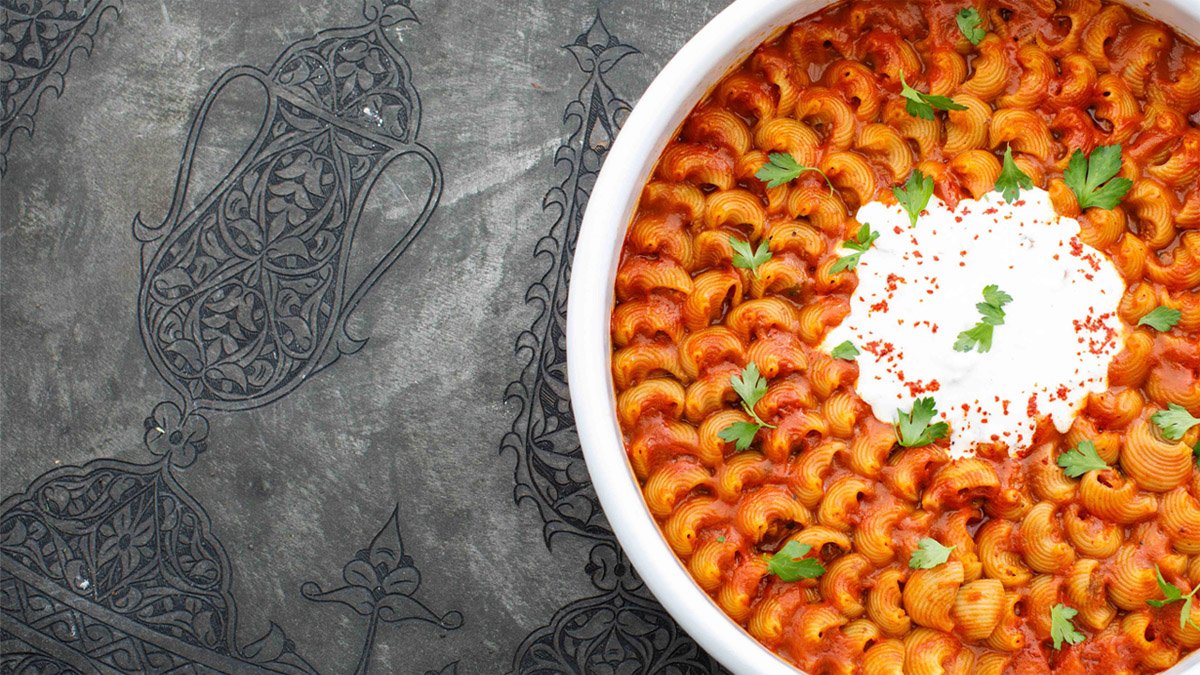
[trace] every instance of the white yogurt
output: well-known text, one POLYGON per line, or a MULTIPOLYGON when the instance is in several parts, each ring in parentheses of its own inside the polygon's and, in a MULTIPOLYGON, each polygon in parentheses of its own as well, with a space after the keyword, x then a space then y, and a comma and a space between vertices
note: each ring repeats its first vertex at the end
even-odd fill
POLYGON ((913 229, 902 206, 872 202, 859 209, 857 219, 881 234, 856 267, 859 283, 852 298, 850 315, 825 338, 826 351, 848 339, 860 350, 857 391, 881 421, 893 422, 899 409, 909 410, 915 398, 933 396, 941 418, 950 423, 952 457, 973 456, 976 444, 1002 442, 1014 455, 1029 447, 1037 419, 1049 414, 1056 427, 1065 433, 1089 393, 1106 390, 1108 365, 1123 344, 1126 329, 1115 312, 1126 285, 1108 257, 1080 241, 1078 221, 1055 214, 1046 190, 1025 190, 1011 206, 996 192, 979 201, 963 200, 954 211, 934 196, 913 229), (1014 298, 1004 306, 1004 324, 995 327, 992 348, 985 353, 954 351, 957 335, 982 319, 975 303, 983 302, 982 289, 992 283, 1014 298))

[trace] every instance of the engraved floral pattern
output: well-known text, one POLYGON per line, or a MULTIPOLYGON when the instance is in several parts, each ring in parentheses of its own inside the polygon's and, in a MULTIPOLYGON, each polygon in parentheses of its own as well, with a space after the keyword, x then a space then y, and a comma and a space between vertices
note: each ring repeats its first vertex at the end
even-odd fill
POLYGON ((544 204, 558 216, 548 235, 539 241, 534 255, 550 266, 525 295, 539 310, 532 328, 518 336, 516 353, 529 359, 521 378, 509 386, 508 397, 521 403, 521 410, 501 448, 517 454, 516 501, 535 503, 544 521, 547 546, 557 534, 570 534, 594 541, 585 570, 599 594, 569 602, 554 615, 549 624, 532 632, 514 653, 512 672, 523 675, 568 673, 639 674, 723 672, 656 602, 620 550, 600 507, 586 470, 572 416, 566 378, 566 297, 573 251, 587 200, 607 149, 629 109, 603 78, 624 57, 638 52, 611 35, 598 16, 567 48, 588 78, 578 97, 568 105, 563 117, 571 133, 554 158, 569 170, 566 179, 548 193, 544 204))
MULTIPOLYGON (((423 228, 441 196, 441 171, 435 156, 415 141, 420 112, 406 62, 381 29, 413 16, 405 0, 366 0, 364 25, 329 29, 289 47, 269 71, 237 66, 220 76, 198 109, 184 153, 170 212, 163 223, 150 227, 135 218, 134 232, 142 243, 142 282, 137 309, 144 344, 156 369, 179 393, 178 400, 159 403, 144 421, 144 444, 154 460, 143 464, 105 459, 50 471, 0 505, 0 605, 7 627, 0 632, 0 672, 315 672, 277 625, 250 643, 239 643, 229 561, 202 508, 175 476, 209 450, 209 423, 202 410, 244 410, 285 396, 307 377, 363 345, 345 332, 345 319, 423 228), (193 157, 210 109, 228 83, 238 78, 253 78, 268 92, 264 123, 237 165, 185 214, 193 157), (422 210, 355 284, 345 276, 361 208, 377 179, 393 161, 408 154, 423 160, 432 178, 422 210)), ((463 623, 457 611, 435 616, 414 598, 421 577, 401 546, 395 514, 373 543, 344 569, 346 585, 314 599, 343 602, 370 617, 363 655, 364 670, 376 624, 422 619, 448 629, 463 623)), ((77 33, 85 37, 112 0, 0 0, 4 33, 0 83, 10 95, 27 85, 20 64, 43 65, 54 49, 71 51, 68 20, 93 21, 77 33)), ((8 147, 13 114, 27 104, 5 96, 3 151, 8 147)))
POLYGON ((61 95, 65 85, 64 77, 76 52, 89 54, 93 45, 93 38, 109 15, 117 15, 119 4, 116 0, 3 0, 0 4, 0 175, 7 170, 7 155, 16 131, 21 130, 32 136, 35 117, 43 94, 61 95))
POLYGON ((414 597, 420 586, 421 577, 411 557, 405 554, 398 526, 398 505, 386 523, 376 535, 368 547, 359 551, 343 568, 344 585, 325 591, 318 583, 308 582, 302 586, 302 595, 315 602, 341 604, 351 608, 355 613, 368 618, 366 638, 355 673, 367 673, 379 621, 390 623, 417 621, 435 624, 443 629, 452 630, 463 626, 462 614, 455 610, 439 616, 414 597))
MULTIPOLYGON (((356 305, 426 224, 441 194, 441 177, 436 158, 415 140, 421 114, 407 63, 376 22, 355 28, 333 29, 291 46, 268 72, 247 68, 230 69, 213 87, 198 114, 181 165, 181 177, 170 213, 161 224, 150 227, 137 218, 133 227, 144 246, 145 265, 139 308, 143 339, 157 368, 185 399, 184 409, 240 410, 266 404, 288 393, 311 375, 364 343, 347 335, 344 324, 356 305), (264 86, 269 98, 263 125, 238 164, 190 213, 181 213, 189 185, 191 160, 209 108, 232 80, 249 77, 264 86), (432 179, 421 213, 400 234, 393 246, 357 285, 347 279, 348 262, 365 197, 392 161, 407 155, 417 156, 430 169, 432 179)), ((404 4, 389 3, 375 13, 395 20, 404 4)))

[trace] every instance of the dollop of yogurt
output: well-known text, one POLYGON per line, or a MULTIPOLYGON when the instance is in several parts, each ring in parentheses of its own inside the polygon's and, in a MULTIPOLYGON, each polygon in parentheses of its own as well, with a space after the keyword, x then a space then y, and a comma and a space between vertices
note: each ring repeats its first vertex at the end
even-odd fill
POLYGON ((1014 456, 1030 446, 1038 418, 1048 415, 1059 431, 1066 432, 1090 392, 1107 390, 1107 367, 1124 343, 1126 330, 1116 311, 1126 285, 1109 257, 1081 242, 1079 221, 1055 213, 1046 190, 1025 190, 1011 205, 995 192, 979 200, 963 200, 953 210, 934 196, 914 228, 902 206, 873 202, 862 206, 855 217, 880 235, 857 265, 858 282, 846 320, 829 332, 823 346, 827 351, 848 340, 860 351, 857 392, 881 421, 893 422, 899 410, 908 411, 916 398, 934 397, 940 418, 950 423, 951 457, 970 457, 979 443, 1003 443, 1014 456), (993 326, 990 350, 956 351, 958 335, 983 320, 976 303, 984 303, 983 289, 992 284, 1013 298, 1003 306, 1003 324, 993 326))

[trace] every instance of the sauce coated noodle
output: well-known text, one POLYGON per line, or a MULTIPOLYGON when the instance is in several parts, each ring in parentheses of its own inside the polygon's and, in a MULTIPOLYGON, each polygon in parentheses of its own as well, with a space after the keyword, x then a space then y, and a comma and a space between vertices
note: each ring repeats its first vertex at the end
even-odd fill
MULTIPOLYGON (((840 3, 794 24, 725 77, 693 111, 661 157, 627 234, 615 286, 613 375, 629 458, 664 536, 698 583, 730 617, 771 650, 810 673, 1140 673, 1166 670, 1200 645, 1200 629, 1180 621, 1182 601, 1155 608, 1145 601, 1165 598, 1154 572, 1187 594, 1200 580, 1200 476, 1192 456, 1200 426, 1170 441, 1150 418, 1173 403, 1200 417, 1200 50, 1166 27, 1120 5, 1092 0, 857 0, 840 3), (1128 286, 1118 312, 1132 332, 1109 369, 1109 391, 1091 396, 1066 435, 1042 418, 1032 445, 1010 459, 1007 448, 979 446, 976 457, 950 462, 945 438, 925 447, 899 448, 892 425, 875 419, 854 391, 858 366, 817 349, 828 330, 846 317, 856 278, 853 271, 832 272, 840 244, 860 227, 850 215, 869 200, 887 201, 915 168, 934 179, 937 196, 951 205, 993 190, 1006 146, 1035 185, 1048 190, 1058 213, 1080 219, 1083 241, 1111 256, 1128 286), (1124 175, 1135 183, 1116 208, 1081 208, 1062 177, 1072 151, 1121 144, 1124 175), (766 424, 744 452, 718 435, 735 422, 751 422, 730 382, 753 362, 769 385, 752 412, 766 424), (826 570, 818 578, 782 581, 765 559, 790 542, 807 545, 826 570), (926 120, 906 112, 900 76, 916 89, 966 106, 926 120), (776 151, 825 173, 805 172, 790 182, 768 189, 755 175, 776 151), (1056 459, 1086 439, 1109 467, 1068 478, 1056 459), (732 265, 731 235, 755 245, 766 240, 772 255, 753 272, 732 265), (910 569, 909 559, 926 536, 953 548, 946 562, 927 569, 910 569), (1072 607, 1079 643, 1052 644, 1052 607, 1072 607), (1165 332, 1136 324, 1158 305, 1179 310, 1179 323, 1165 332), (975 7, 987 36, 974 46, 956 24, 958 11, 975 7)), ((1200 602, 1186 616, 1200 625, 1200 602)))

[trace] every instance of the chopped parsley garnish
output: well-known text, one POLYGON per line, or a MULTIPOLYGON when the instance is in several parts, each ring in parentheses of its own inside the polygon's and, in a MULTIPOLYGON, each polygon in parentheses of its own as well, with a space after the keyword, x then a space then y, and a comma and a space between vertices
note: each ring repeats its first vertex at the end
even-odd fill
POLYGON ((775 428, 763 421, 754 410, 754 406, 766 393, 768 386, 766 379, 761 376, 755 362, 750 362, 739 375, 731 375, 731 384, 740 398, 743 410, 752 418, 753 422, 738 421, 718 432, 718 437, 728 442, 735 442, 736 449, 740 451, 748 449, 760 428, 775 428))
POLYGON ((853 239, 848 239, 843 242, 843 248, 854 249, 855 253, 840 257, 831 268, 832 273, 836 273, 845 270, 855 270, 862 254, 868 250, 876 239, 880 236, 878 232, 872 231, 869 224, 862 224, 858 231, 853 239))
POLYGON ((914 403, 910 412, 898 411, 895 425, 898 441, 903 447, 920 447, 929 445, 939 439, 948 436, 949 426, 945 421, 929 424, 937 414, 935 401, 932 397, 918 398, 914 403))
POLYGON ((929 120, 935 120, 934 109, 947 111, 958 110, 966 110, 967 106, 956 103, 948 97, 922 93, 909 86, 905 80, 903 73, 901 71, 902 97, 906 99, 906 111, 911 115, 918 118, 929 120))
POLYGON ((755 175, 759 180, 766 181, 768 189, 791 182, 807 171, 817 172, 824 178, 832 191, 834 187, 827 175, 818 168, 800 165, 790 153, 770 153, 768 156, 769 162, 761 167, 755 175))
POLYGON ((1123 177, 1116 177, 1122 166, 1121 145, 1097 147, 1086 159, 1081 150, 1076 149, 1072 155, 1063 177, 1066 183, 1075 194, 1081 210, 1092 207, 1111 209, 1117 205, 1133 185, 1132 181, 1123 177))
POLYGON ((1051 636, 1056 650, 1061 649, 1064 642, 1074 645, 1084 641, 1085 635, 1076 630, 1071 620, 1077 615, 1078 611, 1060 603, 1051 608, 1051 636))
POLYGON ((919 169, 912 172, 903 187, 893 187, 893 193, 897 200, 909 215, 910 227, 915 227, 919 216, 926 207, 934 191, 934 185, 932 177, 925 176, 919 169))
POLYGON ((1076 478, 1092 470, 1097 470, 1107 468, 1107 464, 1098 454, 1093 442, 1089 440, 1082 440, 1077 447, 1060 455, 1057 461, 1057 465, 1063 468, 1065 474, 1069 477, 1076 478))
POLYGON ((1033 185, 1032 179, 1018 167, 1013 159, 1011 145, 1005 151, 1002 170, 995 184, 995 190, 1000 192, 1007 203, 1011 203, 1018 199, 1021 189, 1032 189, 1033 185))
POLYGON ((791 582, 819 577, 827 571, 818 559, 805 557, 812 549, 811 545, 789 541, 783 548, 768 558, 768 572, 787 582, 791 582))
POLYGON ((1179 441, 1186 432, 1194 426, 1200 425, 1200 418, 1193 417, 1183 406, 1175 403, 1170 403, 1167 410, 1160 410, 1151 416, 1151 420, 1161 431, 1164 438, 1173 441, 1179 441))
POLYGON ((834 347, 831 351, 831 356, 836 359, 851 361, 855 360, 861 352, 853 345, 851 341, 847 340, 834 347))
POLYGON ((1181 600, 1185 601, 1180 612, 1179 624, 1181 629, 1185 628, 1189 622, 1195 627, 1200 628, 1196 623, 1191 621, 1190 617, 1193 598, 1200 586, 1198 585, 1185 595, 1181 589, 1166 581, 1163 577, 1157 563, 1155 569, 1157 583, 1164 596, 1164 600, 1151 599, 1145 600, 1147 604, 1158 609, 1181 600))
POLYGON ((956 18, 957 25, 962 33, 972 44, 977 46, 986 37, 986 31, 981 28, 982 20, 977 10, 972 7, 968 7, 963 9, 957 13, 956 18))
POLYGON ((1164 332, 1169 330, 1179 323, 1182 315, 1180 310, 1164 306, 1158 306, 1140 319, 1137 325, 1147 325, 1159 331, 1164 332))
POLYGON ((946 562, 955 546, 946 547, 934 539, 926 537, 919 540, 917 549, 913 553, 909 562, 909 567, 913 569, 931 569, 946 562))
POLYGON ((960 332, 954 345, 955 350, 961 352, 968 352, 975 350, 981 353, 989 351, 992 345, 993 335, 995 326, 1003 325, 1005 321, 1005 313, 1002 307, 1012 301, 1012 297, 993 284, 985 287, 982 292, 985 302, 975 304, 981 316, 981 320, 973 327, 960 332))
POLYGON ((757 268, 773 257, 766 240, 761 241, 756 251, 752 249, 750 243, 730 235, 729 240, 734 252, 732 259, 733 265, 736 267, 750 270, 753 276, 757 277, 757 268))

